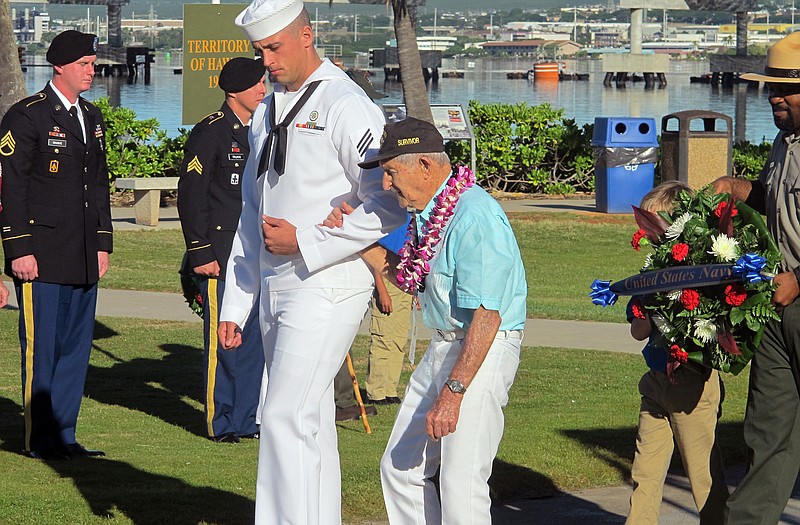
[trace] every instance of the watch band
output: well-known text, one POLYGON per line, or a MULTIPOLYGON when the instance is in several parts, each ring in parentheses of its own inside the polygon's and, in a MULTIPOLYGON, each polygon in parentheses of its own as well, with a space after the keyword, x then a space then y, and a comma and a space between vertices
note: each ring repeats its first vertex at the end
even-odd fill
POLYGON ((466 387, 459 380, 450 378, 445 381, 445 385, 448 387, 451 392, 458 394, 464 394, 466 391, 466 387))

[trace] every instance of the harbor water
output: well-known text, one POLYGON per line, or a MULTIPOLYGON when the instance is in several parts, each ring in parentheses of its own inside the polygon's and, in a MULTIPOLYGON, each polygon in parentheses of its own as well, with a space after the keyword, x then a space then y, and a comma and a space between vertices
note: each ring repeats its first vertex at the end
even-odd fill
MULTIPOLYGON (((567 72, 588 73, 590 79, 582 81, 540 82, 507 79, 508 72, 525 72, 534 66, 529 59, 458 59, 444 59, 440 73, 455 71, 464 72, 463 78, 440 78, 438 83, 429 85, 430 103, 435 104, 463 104, 465 109, 471 99, 484 103, 524 103, 535 105, 546 103, 564 110, 565 117, 575 119, 578 124, 592 123, 596 117, 654 117, 660 127, 663 115, 685 110, 706 110, 725 114, 734 118, 734 135, 752 142, 771 141, 776 133, 765 88, 747 89, 744 84, 728 89, 690 82, 690 78, 708 73, 708 62, 699 60, 671 60, 666 87, 646 90, 643 82, 628 83, 626 88, 604 86, 601 60, 564 61, 567 72)), ((183 76, 172 71, 183 66, 176 52, 168 62, 162 54, 157 55, 149 85, 144 85, 143 74, 133 83, 128 85, 126 77, 96 77, 92 89, 83 96, 90 100, 107 96, 114 102, 134 110, 139 118, 156 118, 169 135, 176 135, 180 127, 190 128, 194 123, 181 123, 182 87, 183 76)), ((43 64, 41 57, 32 57, 25 75, 28 90, 32 93, 41 90, 50 77, 52 71, 43 64)), ((388 96, 376 102, 391 104, 403 103, 401 84, 395 81, 384 81, 382 70, 377 70, 372 78, 374 87, 388 96)))

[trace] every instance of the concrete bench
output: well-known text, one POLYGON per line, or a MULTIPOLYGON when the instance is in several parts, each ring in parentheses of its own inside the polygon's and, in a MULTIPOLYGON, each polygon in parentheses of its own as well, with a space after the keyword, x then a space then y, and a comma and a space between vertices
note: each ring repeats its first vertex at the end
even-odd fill
POLYGON ((157 226, 159 218, 160 199, 162 190, 177 190, 179 177, 155 177, 153 178, 117 178, 115 182, 115 186, 117 190, 125 189, 134 190, 134 202, 135 220, 136 224, 151 226, 157 226))

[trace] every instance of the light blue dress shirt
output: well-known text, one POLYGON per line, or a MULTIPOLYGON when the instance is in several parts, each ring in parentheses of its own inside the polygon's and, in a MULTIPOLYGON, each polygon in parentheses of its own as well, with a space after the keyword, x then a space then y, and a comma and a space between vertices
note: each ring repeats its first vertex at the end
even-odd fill
MULTIPOLYGON (((424 292, 420 296, 424 324, 430 328, 448 331, 459 329, 467 330, 477 308, 482 305, 485 309, 498 311, 501 317, 500 330, 522 330, 525 324, 527 287, 525 273, 516 239, 505 214, 499 204, 481 188, 475 185, 462 194, 456 206, 454 214, 447 223, 442 241, 436 246, 424 292)), ((417 217, 418 232, 433 210, 434 198, 417 217)))

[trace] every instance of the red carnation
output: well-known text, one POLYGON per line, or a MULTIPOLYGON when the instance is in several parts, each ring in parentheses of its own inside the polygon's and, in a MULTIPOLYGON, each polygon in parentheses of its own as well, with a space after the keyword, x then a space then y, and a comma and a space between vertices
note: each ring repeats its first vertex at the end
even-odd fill
MULTIPOLYGON (((719 218, 722 214, 724 210, 728 205, 728 201, 724 201, 719 203, 714 213, 719 218)), ((738 209, 733 205, 731 212, 731 217, 738 215, 738 209)))
POLYGON ((646 317, 644 309, 642 303, 637 299, 632 302, 631 307, 634 318, 641 319, 645 319, 646 317))
POLYGON ((673 259, 680 262, 684 260, 688 254, 689 250, 689 246, 684 243, 678 243, 673 246, 671 251, 673 259))
POLYGON ((690 289, 684 289, 681 293, 680 301, 685 308, 690 311, 696 309, 698 306, 700 301, 700 297, 699 293, 694 290, 690 289))
POLYGON ((726 286, 725 291, 725 299, 726 303, 732 306, 739 306, 746 300, 747 296, 746 290, 744 288, 741 284, 734 284, 726 286))
POLYGON ((672 358, 681 363, 686 363, 689 357, 688 353, 675 344, 670 346, 670 354, 672 358))
POLYGON ((642 238, 646 236, 646 232, 642 229, 639 229, 634 235, 631 242, 632 247, 637 251, 641 250, 640 249, 640 242, 642 238))

